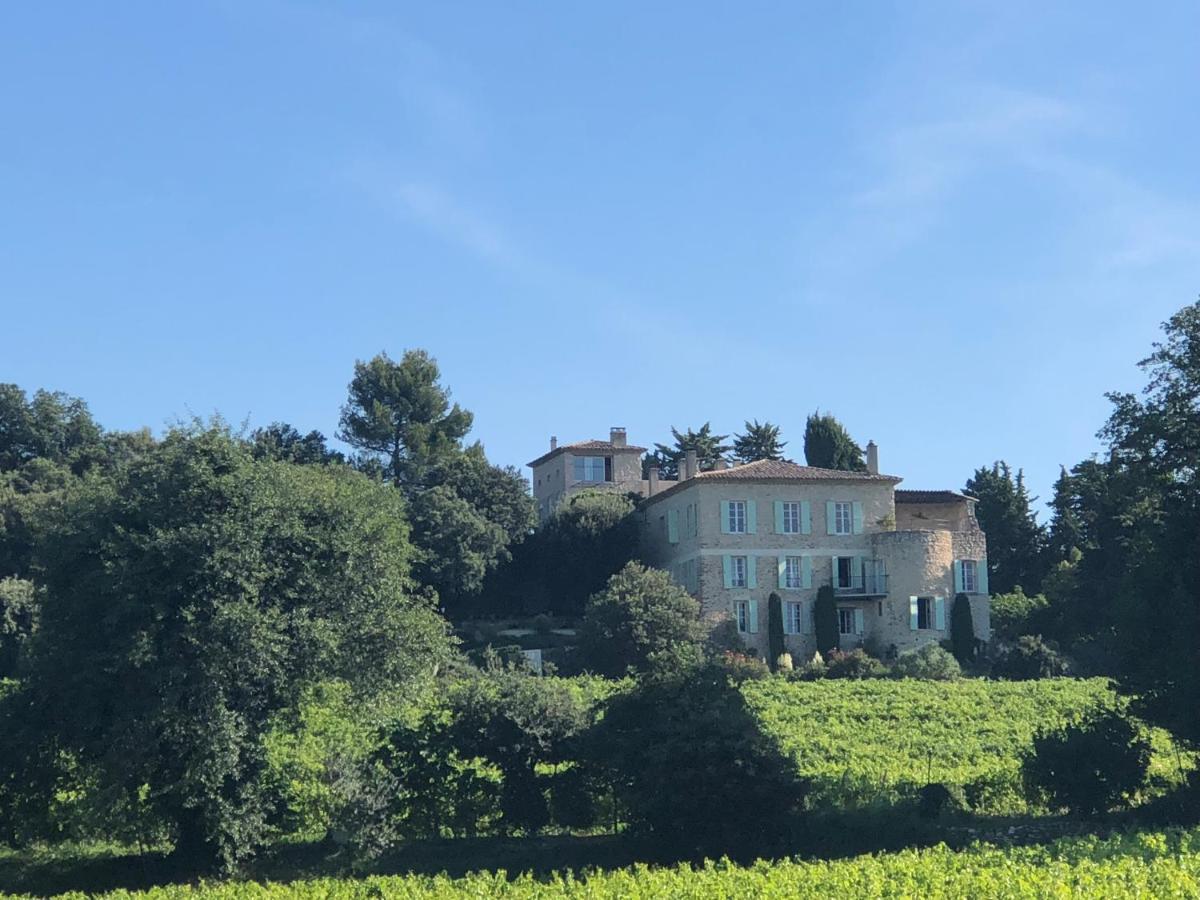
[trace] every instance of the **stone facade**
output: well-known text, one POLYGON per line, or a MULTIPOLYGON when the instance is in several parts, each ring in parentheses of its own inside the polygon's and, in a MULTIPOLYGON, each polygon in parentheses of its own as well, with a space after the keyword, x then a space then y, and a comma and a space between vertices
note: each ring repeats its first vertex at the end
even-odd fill
POLYGON ((582 490, 611 490, 638 494, 645 497, 648 493, 648 482, 642 479, 641 458, 646 448, 627 445, 624 428, 612 428, 609 441, 591 440, 560 446, 552 437, 549 452, 529 463, 532 470, 532 487, 540 521, 546 519, 560 503, 572 494, 582 490), (590 461, 585 473, 591 477, 580 478, 576 459, 590 461))

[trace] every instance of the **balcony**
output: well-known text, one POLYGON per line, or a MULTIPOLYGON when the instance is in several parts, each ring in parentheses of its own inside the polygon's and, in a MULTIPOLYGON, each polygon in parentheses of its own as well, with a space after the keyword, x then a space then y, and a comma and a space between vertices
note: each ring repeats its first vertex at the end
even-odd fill
POLYGON ((887 592, 887 575, 880 573, 870 573, 861 575, 841 575, 834 580, 833 586, 835 595, 840 598, 869 597, 885 596, 887 592))

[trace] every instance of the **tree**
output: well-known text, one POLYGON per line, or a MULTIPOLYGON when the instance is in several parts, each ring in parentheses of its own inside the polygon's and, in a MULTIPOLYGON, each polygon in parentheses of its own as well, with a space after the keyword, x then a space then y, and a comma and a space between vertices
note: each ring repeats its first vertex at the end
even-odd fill
POLYGON ((670 479, 677 478, 679 473, 679 464, 685 459, 688 450, 695 450, 699 471, 706 471, 715 469, 731 450, 733 446, 722 443, 730 436, 713 434, 710 422, 706 422, 699 430, 689 429, 682 433, 672 426, 671 430, 675 445, 656 443, 654 452, 645 458, 643 466, 644 470, 650 466, 657 464, 663 477, 670 479))
POLYGON ((465 599, 481 590, 486 575, 505 551, 507 536, 502 528, 479 514, 477 510, 448 487, 439 486, 417 493, 409 506, 410 520, 418 547, 414 562, 414 573, 420 582, 436 590, 439 598, 448 608, 460 608, 465 599))
POLYGON ((1035 593, 1040 590, 1044 571, 1044 558, 1045 533, 1031 509, 1032 498, 1028 495, 1021 470, 1014 477, 1007 463, 999 460, 991 467, 980 467, 966 483, 966 491, 977 498, 976 513, 980 526, 986 534, 989 584, 994 591, 1001 593, 1011 592, 1018 584, 1035 593))
POLYGON ((14 384, 0 384, 0 472, 15 470, 33 459, 44 459, 67 467, 75 474, 80 474, 105 457, 101 432, 83 401, 60 392, 36 391, 31 400, 27 400, 24 391, 14 384))
POLYGON ((383 458, 387 477, 397 486, 419 487, 423 484, 428 468, 446 455, 459 449, 461 440, 471 428, 473 415, 455 404, 451 405, 448 390, 441 385, 439 369, 435 360, 423 350, 407 350, 398 364, 382 353, 367 362, 356 362, 348 399, 342 410, 338 437, 357 449, 383 458))
POLYGON ((778 665, 778 661, 785 651, 783 623, 782 602, 780 596, 775 592, 771 592, 768 598, 768 662, 774 672, 778 665))
POLYGON ((819 410, 809 416, 806 422, 804 441, 805 458, 808 465, 822 468, 862 472, 866 471, 862 448, 852 439, 843 425, 831 414, 820 415, 819 410))
POLYGON ((958 593, 955 598, 951 610, 951 640, 954 656, 960 664, 965 665, 969 663, 974 659, 976 642, 972 612, 969 598, 963 593, 958 593))
POLYGON ((257 429, 250 435, 255 457, 285 461, 300 464, 325 464, 344 461, 344 456, 339 452, 329 450, 324 436, 320 431, 314 430, 302 435, 294 426, 283 422, 275 422, 268 426, 257 429))
POLYGON ((757 420, 745 422, 745 433, 736 435, 733 447, 734 457, 743 463, 765 460, 783 460, 783 449, 787 443, 779 440, 780 434, 779 427, 768 422, 760 424, 757 420))
POLYGON ((629 671, 645 672, 653 668, 677 668, 682 661, 698 657, 704 634, 698 602, 674 582, 666 572, 631 562, 610 578, 604 590, 592 596, 587 603, 580 638, 580 648, 587 666, 600 674, 618 677, 629 671))
POLYGON ((445 624, 413 591, 408 569, 410 551, 401 496, 348 469, 259 461, 222 426, 173 432, 150 454, 107 478, 85 478, 69 487, 64 502, 37 523, 36 576, 46 595, 22 688, 6 702, 6 740, 0 794, 54 789, 55 767, 64 752, 113 800, 150 789, 138 802, 175 830, 177 852, 234 867, 262 843, 274 798, 264 793, 265 732, 273 714, 298 702, 304 685, 331 678, 344 679, 359 696, 403 686, 431 673, 448 652, 445 624))
POLYGON ((1014 641, 1022 635, 1044 634, 1049 603, 1044 595, 1027 596, 1021 587, 1017 586, 1012 592, 992 595, 990 599, 991 628, 994 638, 1005 641, 1014 641))
POLYGON ((818 652, 826 655, 840 647, 840 635, 836 602, 834 591, 831 585, 822 585, 818 590, 813 610, 814 624, 814 631, 817 643, 818 652))
POLYGON ((34 631, 37 618, 34 583, 16 578, 0 578, 0 679, 17 675, 26 646, 34 631))

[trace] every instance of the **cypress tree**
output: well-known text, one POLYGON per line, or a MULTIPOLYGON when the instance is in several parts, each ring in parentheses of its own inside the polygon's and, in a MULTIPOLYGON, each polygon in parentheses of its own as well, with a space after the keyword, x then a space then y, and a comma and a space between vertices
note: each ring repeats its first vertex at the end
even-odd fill
POLYGON ((769 664, 772 670, 776 670, 778 660, 785 651, 782 606, 781 597, 773 591, 768 597, 768 620, 769 664))
POLYGON ((958 593, 955 598, 951 613, 951 641, 954 655, 960 664, 967 664, 974 658, 975 642, 975 636, 973 624, 973 617, 969 599, 965 593, 958 593))
POLYGON ((834 592, 832 585, 822 585, 818 591, 814 607, 814 628, 818 651, 824 655, 838 648, 840 643, 837 610, 834 592))

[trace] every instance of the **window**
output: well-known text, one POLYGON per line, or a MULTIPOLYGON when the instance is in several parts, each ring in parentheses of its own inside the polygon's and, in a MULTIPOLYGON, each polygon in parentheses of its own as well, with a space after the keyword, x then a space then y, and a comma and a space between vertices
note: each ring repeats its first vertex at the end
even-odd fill
POLYGON ((611 481, 611 457, 574 457, 575 480, 583 482, 602 482, 611 481))
POLYGON ((785 576, 783 587, 787 589, 799 589, 803 587, 802 564, 802 557, 790 556, 785 559, 785 568, 784 572, 785 576))
POLYGON ((797 534, 801 533, 801 515, 802 507, 800 502, 790 501, 786 501, 782 503, 783 517, 783 533, 788 534, 797 534))
POLYGON ((855 634, 855 617, 853 608, 838 608, 838 615, 839 633, 842 635, 851 635, 855 634))
POLYGON ((919 597, 917 600, 917 628, 920 630, 932 630, 935 626, 934 598, 930 597, 919 597))
POLYGON ((977 564, 975 560, 961 560, 962 572, 962 591, 965 593, 976 593, 977 589, 977 564))
POLYGON ((740 633, 747 633, 749 630, 749 610, 747 601, 738 601, 736 604, 736 614, 737 628, 740 633))
POLYGON ((735 588, 743 588, 747 587, 747 557, 743 556, 735 556, 730 558, 731 568, 731 586, 735 588))
POLYGON ((853 528, 853 516, 852 503, 839 501, 834 503, 835 523, 834 534, 839 535, 848 535, 852 534, 853 528))
POLYGON ((786 621, 788 626, 786 630, 788 633, 799 634, 803 632, 802 611, 802 604, 799 602, 789 602, 786 606, 786 621))
POLYGON ((728 504, 728 533, 746 533, 746 505, 745 501, 730 501, 728 504))
POLYGON ((837 560, 835 587, 839 589, 849 590, 861 586, 854 583, 853 570, 854 557, 838 557, 837 560))

